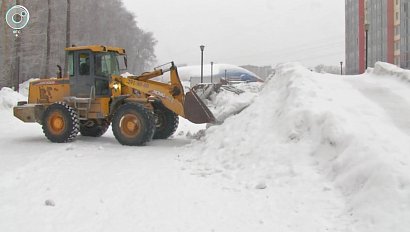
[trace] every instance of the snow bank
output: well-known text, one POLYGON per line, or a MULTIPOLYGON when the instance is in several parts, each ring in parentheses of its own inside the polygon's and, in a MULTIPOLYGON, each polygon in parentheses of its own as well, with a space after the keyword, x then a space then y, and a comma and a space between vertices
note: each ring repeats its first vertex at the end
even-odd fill
POLYGON ((0 91, 0 109, 9 109, 17 105, 17 102, 20 101, 27 100, 25 99, 27 98, 22 95, 9 88, 5 87, 3 87, 0 91))
POLYGON ((24 82, 19 85, 19 93, 22 95, 26 97, 28 97, 29 91, 29 85, 31 81, 38 80, 37 78, 32 78, 34 79, 30 79, 24 82))
POLYGON ((12 88, 3 87, 0 91, 0 109, 9 109, 15 106, 16 106, 18 101, 27 101, 27 97, 29 92, 29 85, 30 81, 35 80, 37 79, 31 79, 29 80, 24 82, 19 85, 19 91, 18 93, 11 89, 12 88))
MULTIPOLYGON (((410 226, 410 174, 409 139, 410 131, 404 131, 396 126, 394 121, 377 102, 370 100, 359 88, 363 81, 377 81, 378 78, 370 74, 365 74, 367 78, 344 77, 328 74, 320 74, 314 73, 296 64, 285 64, 277 67, 277 73, 267 84, 251 105, 239 114, 229 118, 220 126, 214 126, 208 129, 205 136, 190 146, 199 150, 201 154, 186 153, 185 157, 201 175, 219 175, 236 185, 242 185, 247 188, 291 185, 298 177, 310 182, 318 172, 342 193, 346 203, 345 215, 349 215, 353 220, 351 226, 359 231, 379 232, 386 231, 406 231, 410 226)), ((374 70, 375 74, 390 74, 403 71, 386 68, 384 64, 378 64, 374 70)), ((330 186, 323 189, 334 189, 330 186)))
POLYGON ((233 86, 237 89, 243 91, 242 93, 236 93, 223 88, 221 88, 219 92, 215 92, 208 98, 211 100, 206 103, 214 115, 218 122, 223 122, 227 118, 242 111, 244 109, 250 105, 261 90, 263 86, 263 83, 256 82, 252 83, 241 83, 233 86))
POLYGON ((405 82, 410 82, 410 72, 409 70, 405 70, 400 68, 395 65, 387 63, 381 62, 377 62, 375 65, 375 66, 371 73, 375 75, 384 76, 393 76, 398 77, 402 80, 407 81, 405 82))

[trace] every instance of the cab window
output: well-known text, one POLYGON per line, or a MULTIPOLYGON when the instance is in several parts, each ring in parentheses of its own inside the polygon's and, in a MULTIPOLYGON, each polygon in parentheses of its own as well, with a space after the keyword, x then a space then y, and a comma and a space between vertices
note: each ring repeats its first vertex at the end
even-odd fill
POLYGON ((127 69, 127 56, 125 55, 118 55, 117 57, 117 61, 119 66, 119 70, 122 72, 125 72, 127 69))
POLYGON ((103 54, 97 54, 95 57, 95 75, 97 76, 108 77, 114 74, 115 75, 119 75, 119 70, 117 57, 115 54, 111 53, 105 53, 103 54))
POLYGON ((80 53, 79 56, 79 74, 82 75, 90 75, 90 63, 89 54, 87 53, 80 53))
POLYGON ((68 57, 69 74, 70 76, 74 76, 74 54, 73 52, 69 52, 68 57))

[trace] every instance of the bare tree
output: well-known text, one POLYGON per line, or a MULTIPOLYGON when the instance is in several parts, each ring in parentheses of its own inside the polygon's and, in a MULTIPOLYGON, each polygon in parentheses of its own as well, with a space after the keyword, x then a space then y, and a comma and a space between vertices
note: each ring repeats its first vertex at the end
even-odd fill
MULTIPOLYGON (((10 61, 10 51, 9 47, 10 45, 10 41, 9 37, 10 29, 5 24, 4 20, 1 20, 0 23, 1 27, 0 28, 1 35, 0 36, 0 55, 1 53, 0 62, 0 88, 3 86, 11 86, 12 82, 11 71, 9 63, 10 61)), ((3 19, 5 18, 8 7, 8 4, 6 0, 2 0, 1 5, 0 18, 3 19)))
MULTIPOLYGON (((67 9, 66 14, 66 35, 65 42, 66 40, 65 47, 70 47, 71 31, 71 0, 67 0, 67 4, 66 9, 67 9)), ((64 66, 64 76, 67 75, 68 77, 68 56, 66 53, 65 57, 64 66)))
MULTIPOLYGON (((13 71, 14 75, 13 74, 14 81, 12 81, 15 90, 18 91, 19 91, 20 78, 20 59, 21 41, 21 37, 17 36, 16 35, 15 42, 15 58, 13 67, 13 71)), ((16 0, 16 5, 20 5, 20 0, 16 0)))
MULTIPOLYGON (((21 0, 22 4, 30 11, 30 22, 22 31, 17 42, 11 29, 5 25, 4 20, 0 20, 0 52, 1 56, 0 65, 0 87, 7 86, 16 86, 18 79, 12 77, 18 74, 16 68, 20 69, 20 82, 33 78, 52 75, 51 68, 59 64, 65 67, 64 73, 67 74, 68 61, 64 53, 64 47, 70 47, 72 43, 78 45, 101 44, 122 47, 126 49, 129 59, 129 71, 133 73, 138 74, 150 68, 155 61, 155 49, 156 41, 152 33, 144 31, 138 27, 135 16, 123 6, 122 0, 69 0, 63 1, 41 0, 32 1, 21 0), (20 59, 20 68, 14 66, 17 54, 20 59)), ((5 12, 16 3, 2 0, 0 14, 4 19, 5 12)))
POLYGON ((50 39, 51 23, 51 11, 50 0, 47 0, 47 5, 48 11, 47 15, 48 15, 47 19, 47 23, 46 42, 46 61, 45 68, 44 77, 47 77, 49 74, 50 59, 51 53, 50 39))

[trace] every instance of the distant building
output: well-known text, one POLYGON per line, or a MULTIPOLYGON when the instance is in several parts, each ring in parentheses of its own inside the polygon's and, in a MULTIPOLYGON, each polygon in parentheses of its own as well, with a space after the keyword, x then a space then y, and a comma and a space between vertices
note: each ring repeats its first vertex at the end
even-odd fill
POLYGON ((354 74, 363 73, 365 69, 365 63, 364 61, 365 57, 364 52, 365 46, 364 13, 364 0, 345 0, 345 16, 346 34, 345 32, 346 40, 346 74, 354 74))
POLYGON ((387 62, 405 68, 410 68, 409 43, 410 34, 409 7, 410 0, 345 0, 346 44, 346 74, 355 74, 364 73, 366 66, 366 30, 367 28, 368 42, 367 65, 372 68, 377 61, 387 62))

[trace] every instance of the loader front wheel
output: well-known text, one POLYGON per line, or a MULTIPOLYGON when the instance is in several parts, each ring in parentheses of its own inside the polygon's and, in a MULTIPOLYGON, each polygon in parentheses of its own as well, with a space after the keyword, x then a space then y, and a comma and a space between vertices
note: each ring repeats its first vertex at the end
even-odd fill
POLYGON ((155 127, 155 123, 154 118, 152 113, 146 109, 142 105, 131 103, 126 103, 117 109, 117 110, 113 117, 112 123, 112 127, 113 133, 116 138, 121 144, 131 146, 140 146, 144 145, 152 139, 155 127))
POLYGON ((158 104, 154 106, 154 112, 156 119, 156 127, 153 139, 165 139, 169 138, 172 134, 174 134, 178 126, 179 122, 179 117, 173 112, 165 107, 161 104, 158 104))
POLYGON ((94 120, 89 120, 80 125, 80 132, 82 136, 99 137, 101 137, 108 129, 110 125, 110 122, 107 120, 96 121, 94 120))
POLYGON ((49 106, 46 110, 43 115, 42 125, 43 131, 45 135, 51 142, 58 143, 64 143, 69 142, 75 139, 79 131, 79 124, 78 115, 76 111, 71 107, 67 104, 63 102, 58 102, 49 106))

